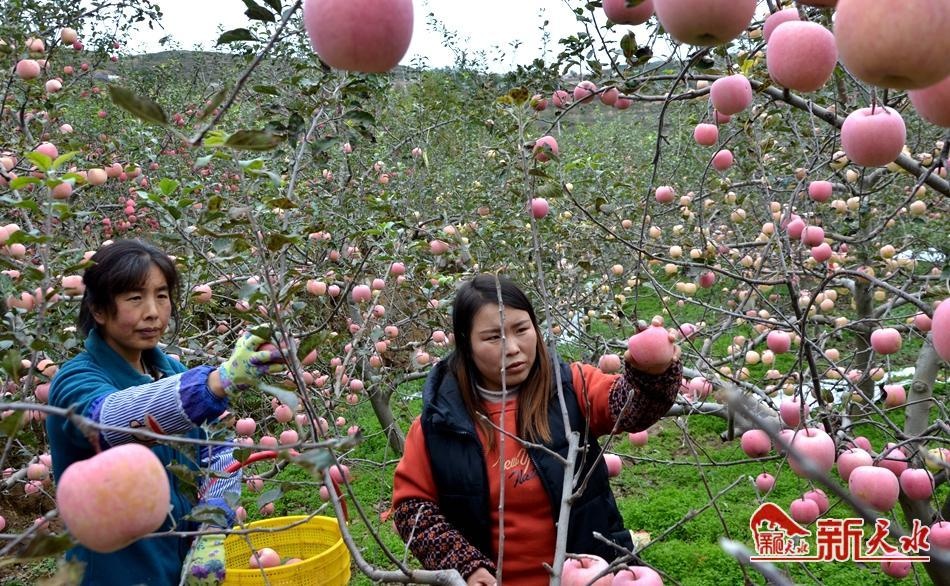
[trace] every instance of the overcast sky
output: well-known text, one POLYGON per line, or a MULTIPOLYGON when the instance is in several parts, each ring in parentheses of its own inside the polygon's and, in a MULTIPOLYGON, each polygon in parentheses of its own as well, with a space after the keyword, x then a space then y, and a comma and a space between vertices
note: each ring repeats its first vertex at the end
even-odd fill
MULTIPOLYGON (((503 64, 491 65, 494 70, 510 69, 513 64, 524 64, 541 55, 542 39, 541 25, 545 19, 550 22, 546 28, 550 35, 548 52, 557 52, 557 40, 580 30, 570 9, 561 0, 479 0, 475 2, 462 2, 455 0, 414 0, 415 27, 412 42, 403 63, 411 63, 414 58, 423 57, 432 68, 454 64, 454 55, 442 46, 443 37, 427 26, 427 15, 432 12, 448 29, 457 33, 463 45, 471 51, 485 50, 492 57, 498 54, 494 47, 502 47, 506 56, 503 64), (512 42, 521 44, 516 50, 511 47, 512 42)), ((186 50, 198 45, 212 50, 220 26, 225 30, 248 26, 244 3, 240 0, 157 0, 164 13, 164 31, 143 29, 129 44, 128 49, 134 52, 150 52, 162 50, 157 40, 169 34, 186 50)))

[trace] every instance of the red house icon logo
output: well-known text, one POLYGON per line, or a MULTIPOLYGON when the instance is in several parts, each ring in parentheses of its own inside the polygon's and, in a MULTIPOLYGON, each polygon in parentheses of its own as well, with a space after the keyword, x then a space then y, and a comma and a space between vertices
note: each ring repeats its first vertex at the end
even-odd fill
POLYGON ((811 533, 791 518, 783 509, 771 502, 765 502, 759 506, 750 519, 750 528, 757 543, 759 542, 760 532, 779 532, 784 534, 787 538, 810 535, 811 533))

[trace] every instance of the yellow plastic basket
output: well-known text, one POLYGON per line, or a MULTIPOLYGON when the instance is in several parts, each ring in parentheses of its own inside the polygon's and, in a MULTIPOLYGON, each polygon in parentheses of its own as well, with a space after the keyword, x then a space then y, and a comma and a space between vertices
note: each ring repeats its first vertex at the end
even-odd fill
MULTIPOLYGON (((273 532, 253 532, 245 535, 233 534, 227 536, 224 541, 226 574, 223 582, 224 586, 263 586, 268 583, 272 586, 339 586, 348 584, 350 579, 350 556, 341 535, 336 518, 316 516, 305 522, 287 529, 273 532), (250 569, 249 562, 252 552, 248 545, 248 539, 255 550, 267 547, 274 549, 282 558, 299 558, 304 560, 294 564, 264 569, 267 579, 266 583, 261 569, 250 569)), ((288 516, 261 520, 247 524, 244 528, 280 528, 305 520, 307 516, 288 516)))

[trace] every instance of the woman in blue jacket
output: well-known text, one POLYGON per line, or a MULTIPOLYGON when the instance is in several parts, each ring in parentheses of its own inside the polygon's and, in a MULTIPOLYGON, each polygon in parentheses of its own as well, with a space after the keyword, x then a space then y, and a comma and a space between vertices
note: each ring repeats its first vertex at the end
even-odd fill
MULTIPOLYGON (((71 409, 94 422, 124 430, 90 432, 61 417, 49 416, 46 423, 55 477, 59 477, 68 466, 111 447, 130 442, 146 443, 165 465, 179 465, 198 473, 203 482, 202 502, 225 510, 230 525, 234 516, 223 495, 240 491, 240 472, 209 484, 213 472, 221 472, 233 461, 232 448, 156 443, 133 433, 139 428, 166 435, 205 439, 204 424, 217 420, 227 408, 229 392, 253 387, 262 375, 284 368, 279 353, 256 350, 265 340, 247 333, 238 340, 233 355, 220 367, 200 366, 188 369, 157 347, 170 321, 179 317, 176 305, 179 279, 174 263, 163 251, 137 240, 122 240, 99 249, 82 276, 85 288, 80 311, 79 330, 85 337, 85 351, 63 364, 51 383, 49 401, 52 406, 71 409)), ((182 565, 191 541, 171 536, 142 539, 114 553, 96 553, 78 544, 66 553, 67 559, 86 565, 82 584, 118 586, 145 584, 162 586, 178 584, 182 565)), ((169 470, 171 491, 170 516, 158 532, 195 530, 199 525, 183 518, 191 511, 195 495, 169 470)), ((103 524, 119 522, 103 518, 103 524)))

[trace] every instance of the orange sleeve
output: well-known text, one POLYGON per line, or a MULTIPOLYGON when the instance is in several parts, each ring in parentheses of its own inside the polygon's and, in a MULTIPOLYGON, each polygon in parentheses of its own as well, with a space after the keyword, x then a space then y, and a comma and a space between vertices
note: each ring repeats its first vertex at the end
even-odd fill
POLYGON ((605 373, 593 365, 576 362, 571 365, 573 385, 582 414, 586 419, 590 413, 590 428, 593 435, 597 437, 610 433, 614 425, 614 419, 611 414, 610 404, 611 392, 620 375, 605 373))
POLYGON ((404 501, 410 499, 420 499, 434 502, 438 502, 437 491, 432 472, 419 416, 411 424, 406 437, 404 453, 396 469, 393 484, 393 507, 404 501))

